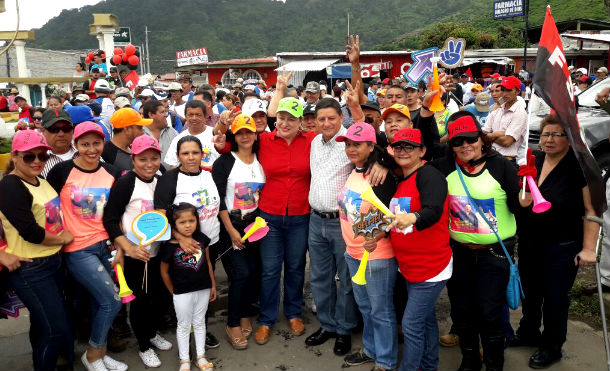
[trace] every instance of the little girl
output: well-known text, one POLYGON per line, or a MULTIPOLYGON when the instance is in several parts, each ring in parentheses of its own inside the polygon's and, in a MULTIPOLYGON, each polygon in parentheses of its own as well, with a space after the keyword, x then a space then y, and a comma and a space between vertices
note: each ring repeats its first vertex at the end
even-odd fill
POLYGON ((170 206, 167 211, 167 217, 174 233, 197 240, 205 251, 194 255, 186 253, 174 238, 167 242, 161 247, 161 276, 167 288, 173 295, 173 299, 177 320, 177 329, 176 333, 181 366, 178 371, 190 371, 189 349, 190 331, 192 325, 195 339, 197 358, 197 365, 201 371, 213 371, 213 364, 208 362, 205 356, 205 341, 206 335, 205 316, 209 302, 216 300, 216 285, 213 271, 209 256, 208 246, 210 239, 200 232, 198 213, 196 207, 185 202, 170 206))

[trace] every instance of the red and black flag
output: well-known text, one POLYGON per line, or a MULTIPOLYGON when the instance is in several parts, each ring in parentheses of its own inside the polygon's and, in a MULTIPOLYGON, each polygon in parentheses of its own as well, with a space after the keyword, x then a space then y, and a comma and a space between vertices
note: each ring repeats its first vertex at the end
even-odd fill
POLYGON ((575 102, 571 79, 561 40, 549 6, 548 5, 538 48, 536 63, 536 69, 533 81, 535 91, 552 109, 562 123, 567 134, 572 148, 579 162, 588 185, 594 209, 599 217, 606 208, 605 189, 600 170, 584 139, 577 119, 575 102))

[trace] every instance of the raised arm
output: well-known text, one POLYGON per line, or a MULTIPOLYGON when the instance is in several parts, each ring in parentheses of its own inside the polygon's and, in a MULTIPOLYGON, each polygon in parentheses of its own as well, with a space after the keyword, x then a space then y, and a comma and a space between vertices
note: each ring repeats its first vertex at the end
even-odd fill
POLYGON ((354 36, 350 35, 347 41, 346 46, 346 56, 351 64, 351 82, 354 87, 359 83, 360 88, 359 95, 359 100, 361 104, 367 103, 368 99, 362 88, 364 86, 361 75, 361 69, 359 59, 360 54, 359 41, 359 35, 354 36))
POLYGON ((267 112, 267 117, 276 117, 276 110, 280 100, 285 96, 287 88, 288 82, 293 75, 293 71, 286 75, 285 67, 282 71, 281 76, 279 73, 276 83, 276 90, 270 103, 267 112))

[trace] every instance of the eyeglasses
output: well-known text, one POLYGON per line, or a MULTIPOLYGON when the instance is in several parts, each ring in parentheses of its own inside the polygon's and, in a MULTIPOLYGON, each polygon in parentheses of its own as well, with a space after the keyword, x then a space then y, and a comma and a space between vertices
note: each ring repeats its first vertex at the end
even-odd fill
POLYGON ((401 152, 410 153, 417 148, 421 148, 421 146, 416 146, 405 144, 401 145, 399 145, 393 146, 394 152, 399 153, 401 152))
POLYGON ((46 162, 50 157, 47 153, 40 153, 36 155, 37 154, 31 153, 27 153, 22 156, 23 161, 28 164, 34 162, 37 157, 39 159, 38 160, 42 162, 46 162))
POLYGON ((52 127, 45 129, 49 132, 53 134, 57 134, 60 130, 61 131, 64 133, 69 133, 73 131, 73 127, 63 126, 61 127, 52 127))
POLYGON ((42 121, 42 117, 40 116, 35 116, 31 118, 33 119, 31 120, 36 121, 42 121))
POLYGON ((458 137, 460 138, 454 138, 449 141, 449 145, 452 147, 458 147, 462 146, 464 142, 471 144, 478 142, 479 138, 480 137, 468 138, 458 137))
POLYGON ((556 138, 566 137, 568 135, 564 133, 548 132, 547 133, 543 133, 539 136, 542 138, 543 138, 547 139, 551 137, 556 138))

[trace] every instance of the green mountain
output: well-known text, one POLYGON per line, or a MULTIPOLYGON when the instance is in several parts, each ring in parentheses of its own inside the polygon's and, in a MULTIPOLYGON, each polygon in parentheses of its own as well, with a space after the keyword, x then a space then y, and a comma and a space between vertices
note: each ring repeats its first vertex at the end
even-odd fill
MULTIPOLYGON (((173 71, 176 50, 207 47, 211 60, 267 56, 283 51, 343 51, 347 29, 347 13, 350 20, 350 32, 360 34, 362 50, 424 47, 450 36, 466 35, 469 47, 518 46, 520 37, 516 29, 523 28, 523 17, 500 21, 493 21, 492 0, 287 0, 285 2, 270 0, 106 0, 95 5, 63 11, 36 32, 36 41, 28 44, 34 47, 62 50, 98 48, 96 38, 88 34, 88 26, 93 20, 92 13, 113 13, 119 18, 122 27, 131 27, 132 43, 139 45, 144 44, 144 27, 148 25, 152 72, 159 73, 173 71)), ((556 21, 578 18, 590 18, 608 20, 608 12, 603 0, 530 0, 530 25, 542 24, 546 4, 550 3, 556 21)))

